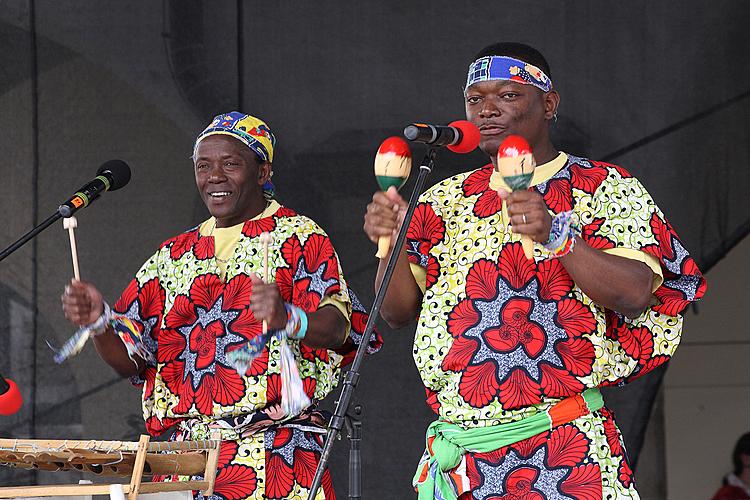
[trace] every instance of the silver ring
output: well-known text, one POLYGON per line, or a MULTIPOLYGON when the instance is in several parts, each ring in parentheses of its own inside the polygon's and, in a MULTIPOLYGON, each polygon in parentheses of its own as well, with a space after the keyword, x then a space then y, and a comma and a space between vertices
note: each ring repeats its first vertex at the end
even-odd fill
POLYGON ((527 223, 525 213, 522 213, 522 218, 523 224, 526 224, 527 223))

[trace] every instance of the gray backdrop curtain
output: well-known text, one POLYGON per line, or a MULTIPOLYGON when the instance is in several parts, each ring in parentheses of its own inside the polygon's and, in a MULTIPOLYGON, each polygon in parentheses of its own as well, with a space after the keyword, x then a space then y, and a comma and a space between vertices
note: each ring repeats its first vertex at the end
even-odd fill
MULTIPOLYGON (((114 300, 141 264, 163 240, 196 224, 207 215, 195 190, 189 157, 194 137, 215 113, 238 109, 265 118, 278 138, 275 179, 281 201, 318 221, 331 234, 347 276, 367 304, 372 298, 375 252, 361 230, 363 212, 375 188, 371 164, 379 143, 412 121, 444 123, 463 117, 462 84, 475 51, 499 40, 530 42, 546 55, 563 101, 553 137, 563 151, 622 164, 643 181, 705 271, 749 231, 750 131, 745 124, 750 108, 748 4, 742 1, 605 1, 555 2, 510 0, 491 2, 410 1, 384 0, 378 2, 100 1, 0 0, 0 150, 2 162, 0 246, 4 247, 48 215, 104 161, 119 157, 131 164, 134 179, 126 189, 104 197, 80 215, 78 235, 82 275, 114 300)), ((60 312, 59 297, 71 273, 67 237, 60 226, 51 228, 0 265, 0 372, 21 384, 26 402, 20 414, 0 420, 0 436, 134 439, 143 431, 138 393, 100 361, 90 346, 74 360, 55 366, 44 340, 60 343, 72 333, 60 312)), ((365 495, 374 498, 411 498, 409 482, 423 446, 423 431, 432 418, 411 355, 412 327, 394 333, 382 327, 387 343, 382 353, 366 362, 356 401, 365 407, 364 434, 365 495)), ((616 411, 634 462, 638 457, 663 371, 621 390, 606 393, 616 411)), ((460 157, 441 150, 430 183, 487 162, 479 152, 460 157)), ((333 471, 340 498, 346 496, 346 443, 335 445, 333 471)), ((3 484, 69 479, 0 469, 3 484)))

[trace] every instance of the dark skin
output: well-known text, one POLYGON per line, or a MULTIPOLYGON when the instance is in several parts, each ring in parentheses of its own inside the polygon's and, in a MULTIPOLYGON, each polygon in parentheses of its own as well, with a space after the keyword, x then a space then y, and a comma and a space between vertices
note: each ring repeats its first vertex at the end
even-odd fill
MULTIPOLYGON (((194 159, 196 186, 209 211, 217 220, 216 227, 230 227, 257 216, 266 208, 266 202, 261 188, 271 175, 271 164, 260 160, 252 151, 239 141, 229 136, 215 135, 200 141, 194 159)), ((87 282, 72 280, 61 297, 65 317, 76 327, 93 323, 100 317, 103 311, 103 296, 94 285, 87 282)), ((311 347, 333 349, 342 345, 346 337, 347 320, 335 306, 328 305, 308 314, 308 326, 306 335, 302 342, 311 347)), ((256 318, 267 321, 269 329, 282 329, 286 324, 287 316, 283 300, 276 283, 264 283, 259 276, 250 276, 253 285, 250 308, 256 318)), ((94 344, 102 359, 124 378, 141 373, 145 367, 145 362, 137 356, 131 361, 124 345, 110 328, 102 334, 94 337, 94 344)))
MULTIPOLYGON (((480 129, 480 149, 487 154, 495 167, 497 151, 502 141, 509 135, 516 134, 525 137, 531 146, 536 163, 541 164, 551 161, 559 154, 549 138, 549 125, 557 110, 560 99, 556 91, 544 92, 534 86, 508 81, 488 81, 476 83, 467 89, 465 102, 467 119, 480 129)), ((577 285, 597 304, 632 318, 640 315, 649 304, 652 296, 653 273, 645 263, 606 253, 588 246, 582 238, 577 238, 574 251, 562 257, 561 262, 577 285)), ((421 308, 422 294, 410 270, 405 248, 401 248, 392 280, 381 309, 381 315, 392 328, 402 327, 413 321, 421 308)), ((506 202, 514 233, 528 236, 536 242, 547 242, 551 226, 551 216, 542 196, 534 191, 518 191, 510 193, 500 190, 499 194, 506 202)), ((395 235, 408 203, 392 187, 386 193, 376 191, 365 215, 364 231, 374 243, 383 235, 395 235)), ((384 257, 380 262, 376 278, 376 289, 380 286, 388 259, 384 257)))

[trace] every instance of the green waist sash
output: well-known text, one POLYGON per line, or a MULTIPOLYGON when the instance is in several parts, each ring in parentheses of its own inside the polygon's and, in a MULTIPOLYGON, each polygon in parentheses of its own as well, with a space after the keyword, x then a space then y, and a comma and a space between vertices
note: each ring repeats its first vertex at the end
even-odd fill
POLYGON ((499 425, 464 429, 458 425, 443 421, 435 421, 427 428, 427 450, 430 454, 425 475, 421 465, 414 478, 414 483, 417 487, 419 500, 456 500, 456 494, 447 473, 460 464, 462 458, 466 452, 487 453, 524 440, 598 410, 603 407, 603 399, 598 388, 591 388, 578 395, 567 398, 557 403, 545 411, 517 421, 499 425))

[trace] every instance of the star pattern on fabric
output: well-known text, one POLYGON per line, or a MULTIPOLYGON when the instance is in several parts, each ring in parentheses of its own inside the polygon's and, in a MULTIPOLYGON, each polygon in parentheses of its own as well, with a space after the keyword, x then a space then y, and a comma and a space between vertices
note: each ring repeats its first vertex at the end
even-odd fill
POLYGON ((269 432, 270 439, 265 439, 265 444, 266 450, 272 450, 283 457, 286 463, 291 466, 294 462, 294 451, 300 449, 308 451, 320 452, 320 445, 311 438, 306 438, 302 432, 293 432, 289 429, 285 428, 280 428, 269 432))
POLYGON ((240 312, 232 310, 222 310, 223 297, 219 297, 209 310, 197 304, 195 308, 197 318, 194 324, 180 327, 176 329, 187 338, 193 340, 197 332, 197 328, 204 332, 216 321, 223 330, 205 341, 215 341, 215 349, 213 359, 207 367, 202 368, 198 367, 199 352, 190 347, 192 342, 187 342, 185 347, 178 359, 185 361, 185 373, 192 375, 191 379, 194 389, 197 389, 206 373, 214 373, 215 361, 218 361, 226 365, 226 347, 233 344, 244 342, 244 338, 231 332, 226 326, 239 316, 240 312))
POLYGON ((143 331, 141 335, 141 340, 146 347, 148 351, 152 353, 156 352, 158 342, 152 337, 152 333, 159 319, 156 315, 148 318, 142 318, 140 308, 141 310, 140 302, 136 300, 131 303, 129 309, 123 314, 129 318, 138 318, 143 327, 143 331))
POLYGON ((295 280, 307 279, 311 280, 307 289, 315 292, 322 297, 328 289, 330 287, 338 282, 338 279, 334 278, 325 279, 324 275, 327 271, 326 266, 322 265, 316 268, 314 272, 307 272, 304 259, 300 259, 294 277, 295 280))
POLYGON ((524 459, 514 450, 510 450, 501 464, 495 465, 477 459, 477 467, 484 478, 482 485, 474 492, 475 498, 483 500, 500 498, 510 500, 531 498, 536 499, 576 500, 562 493, 560 487, 563 480, 568 474, 570 468, 547 468, 546 459, 547 452, 545 447, 540 447, 531 457, 524 459))
POLYGON ((498 279, 499 297, 494 300, 477 299, 473 304, 480 314, 480 322, 474 327, 464 332, 464 336, 481 340, 479 349, 472 357, 471 363, 478 364, 488 359, 498 360, 498 379, 503 380, 513 371, 519 367, 524 369, 536 380, 540 379, 539 364, 545 362, 561 367, 563 363, 553 347, 557 341, 567 338, 567 333, 553 322, 557 307, 553 303, 535 302, 537 294, 537 282, 531 281, 522 291, 512 291, 502 279, 498 279), (525 342, 519 341, 509 350, 497 349, 498 343, 493 341, 489 334, 511 326, 503 321, 502 311, 513 304, 511 296, 527 298, 532 305, 525 325, 532 324, 541 330, 542 337, 536 339, 539 346, 535 351, 531 352, 524 348, 525 342), (502 352, 502 359, 498 359, 497 352, 502 352))

